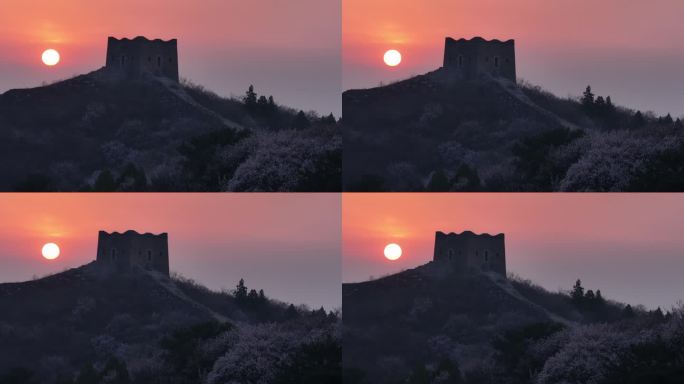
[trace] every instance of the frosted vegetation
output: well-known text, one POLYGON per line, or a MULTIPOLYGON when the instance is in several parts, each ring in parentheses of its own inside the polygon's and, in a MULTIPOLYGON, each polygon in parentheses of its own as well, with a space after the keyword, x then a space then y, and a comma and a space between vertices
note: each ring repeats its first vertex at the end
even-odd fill
POLYGON ((13 316, 0 315, 0 356, 0 384, 96 384, 105 383, 128 384, 216 384, 220 383, 269 384, 294 384, 341 383, 340 313, 282 303, 268 297, 263 290, 249 289, 242 279, 230 292, 214 292, 193 281, 176 275, 170 284, 191 300, 181 299, 148 277, 138 276, 93 281, 89 273, 81 268, 19 285, 0 285, 0 308, 13 310, 13 316), (36 298, 36 305, 28 306, 16 302, 16 297, 39 292, 46 288, 57 291, 56 300, 36 298), (207 308, 224 317, 226 321, 218 321, 207 315, 207 308))
POLYGON ((493 286, 489 280, 477 277, 448 278, 444 281, 429 281, 412 271, 369 282, 346 287, 344 345, 344 383, 419 384, 448 383, 469 384, 490 383, 513 384, 595 384, 680 383, 684 373, 684 304, 679 304, 668 310, 634 307, 606 299, 599 290, 585 289, 579 280, 571 290, 553 293, 514 276, 493 286), (508 295, 514 290, 523 301, 508 295))
POLYGON ((0 161, 7 165, 0 175, 0 190, 33 191, 339 191, 341 187, 341 134, 335 116, 294 110, 278 103, 272 96, 260 95, 251 86, 241 97, 222 97, 188 81, 178 83, 155 78, 145 78, 135 81, 113 81, 99 71, 41 87, 9 91, 0 96, 0 161))
POLYGON ((523 81, 516 88, 490 79, 477 84, 464 83, 445 85, 433 79, 440 74, 430 73, 380 88, 345 92, 345 130, 344 189, 355 191, 680 191, 684 189, 684 123, 681 118, 633 110, 616 105, 609 96, 597 96, 589 86, 581 97, 561 98, 523 81))

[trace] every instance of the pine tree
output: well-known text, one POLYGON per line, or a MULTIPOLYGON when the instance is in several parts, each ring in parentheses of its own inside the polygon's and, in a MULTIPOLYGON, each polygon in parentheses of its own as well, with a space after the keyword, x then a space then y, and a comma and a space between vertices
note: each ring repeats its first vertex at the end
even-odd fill
POLYGON ((633 318, 635 315, 634 311, 629 303, 623 310, 623 317, 626 318, 633 318))
POLYGON ((598 96, 595 101, 594 104, 596 110, 601 112, 605 110, 604 109, 606 105, 606 103, 603 97, 602 96, 598 96))
POLYGON ((639 128, 645 125, 645 120, 641 111, 637 111, 634 115, 632 119, 632 126, 635 128, 639 128))
POLYGON ((585 298, 587 302, 591 303, 594 301, 596 297, 593 291, 591 289, 587 291, 584 297, 585 298))
POLYGON ((299 316, 299 313, 292 303, 287 308, 285 312, 285 318, 287 319, 291 319, 295 318, 299 316))
POLYGON ((92 364, 86 364, 80 371, 75 381, 75 384, 95 384, 99 383, 99 375, 95 370, 92 364))
POLYGON ((305 129, 309 127, 310 123, 306 115, 303 111, 300 110, 296 115, 294 119, 292 124, 293 128, 298 129, 305 129))
POLYGON ((679 118, 677 118, 674 125, 676 129, 680 129, 684 128, 684 122, 679 118))
POLYGON ((248 294, 247 297, 248 301, 251 303, 255 303, 258 301, 259 297, 259 296, 256 290, 255 289, 251 289, 248 294))
POLYGON ((663 119, 662 122, 665 125, 673 125, 674 123, 674 121, 671 115, 671 114, 668 113, 663 119))
POLYGON ((587 86, 587 87, 581 99, 581 103, 585 108, 585 110, 590 111, 592 110, 595 102, 594 95, 592 92, 591 86, 587 86))
POLYGON ((260 289, 259 292, 259 301, 261 302, 265 302, 267 301, 263 290, 264 289, 260 289))
POLYGON ((446 192, 450 190, 450 184, 448 179, 446 175, 443 170, 439 169, 433 173, 431 177, 426 189, 431 192, 446 192))
POLYGON ((596 293, 596 302, 599 304, 604 304, 605 302, 605 301, 600 290, 597 290, 596 293))
POLYGON ((243 100, 244 100, 245 105, 248 110, 254 111, 255 108, 257 104, 257 95, 255 91, 254 90, 254 86, 250 85, 247 91, 243 100))
POLYGON ((236 300, 239 301, 244 301, 247 297, 247 293, 248 291, 244 281, 245 280, 241 278, 238 283, 235 290, 234 295, 236 300))
POLYGON ((584 296, 584 289, 581 284, 581 280, 579 279, 578 279, 573 287, 572 291, 571 292, 571 296, 572 300, 579 304, 583 302, 584 296))
POLYGON ((117 185, 111 172, 105 169, 106 170, 101 171, 96 180, 94 186, 94 192, 113 192, 117 190, 117 185))

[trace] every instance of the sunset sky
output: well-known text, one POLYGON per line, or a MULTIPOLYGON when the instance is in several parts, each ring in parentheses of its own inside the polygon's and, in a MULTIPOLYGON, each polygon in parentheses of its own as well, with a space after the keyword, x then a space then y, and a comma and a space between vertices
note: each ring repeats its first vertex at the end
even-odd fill
POLYGON ((3 0, 0 6, 0 93, 19 87, 31 87, 95 70, 104 65, 107 37, 133 37, 143 35, 149 38, 178 39, 180 76, 205 86, 221 95, 242 95, 251 82, 258 93, 273 94, 277 102, 296 108, 340 115, 341 67, 341 0, 252 0, 204 0, 200 2, 175 0, 63 0, 3 0), (48 48, 58 49, 62 61, 52 68, 41 64, 41 53, 48 48))
POLYGON ((579 95, 590 83, 599 95, 611 95, 614 102, 620 105, 679 116, 684 115, 684 77, 680 74, 684 63, 684 2, 677 0, 628 1, 620 0, 520 0, 512 1, 490 0, 344 0, 343 7, 343 89, 365 88, 437 69, 442 64, 444 37, 450 36, 455 38, 481 36, 485 38, 516 39, 517 75, 562 97, 579 95), (391 47, 402 52, 403 62, 397 67, 389 68, 382 63, 382 54, 391 47))
POLYGON ((343 281, 348 282, 366 281, 370 276, 377 277, 424 264, 432 260, 435 231, 456 232, 471 230, 477 233, 504 233, 506 237, 507 271, 526 278, 552 291, 570 288, 577 278, 581 278, 586 288, 600 289, 607 298, 653 307, 670 308, 684 298, 684 280, 680 277, 684 267, 684 240, 681 223, 684 212, 684 196, 674 194, 395 194, 345 194, 342 201, 343 235, 343 281), (395 262, 383 258, 383 248, 393 241, 403 248, 403 256, 395 262))
POLYGON ((15 282, 85 264, 95 260, 98 230, 123 231, 130 229, 154 233, 169 232, 170 269, 214 289, 233 289, 242 276, 248 287, 265 290, 267 296, 288 302, 332 309, 341 306, 340 265, 340 196, 335 194, 53 194, 4 194, 0 200, 0 282, 15 282), (48 242, 56 242, 61 248, 61 255, 50 262, 41 256, 41 247, 48 242))

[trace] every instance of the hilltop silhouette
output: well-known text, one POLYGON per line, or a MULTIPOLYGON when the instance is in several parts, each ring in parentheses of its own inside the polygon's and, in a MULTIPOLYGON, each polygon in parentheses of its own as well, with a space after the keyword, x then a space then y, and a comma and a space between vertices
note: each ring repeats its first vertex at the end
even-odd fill
POLYGON ((179 82, 175 42, 150 41, 140 37, 132 40, 110 39, 106 66, 90 73, 36 88, 10 90, 0 95, 0 162, 6 165, 0 172, 0 190, 11 191, 339 191, 341 174, 341 136, 335 117, 297 111, 281 105, 274 98, 258 94, 252 86, 239 98, 224 98, 187 81, 179 82))
MULTIPOLYGON (((459 246, 454 238, 451 246, 454 257, 450 260, 438 235, 433 262, 371 281, 343 284, 344 331, 343 336, 344 383, 498 383, 511 384, 534 383, 677 383, 684 375, 684 308, 648 310, 612 301, 599 290, 585 288, 579 280, 569 291, 551 293, 527 280, 504 275, 482 263, 483 250, 490 246, 488 239, 479 242, 468 231, 459 246)), ((481 240, 489 235, 480 235, 481 240)))
POLYGON ((349 90, 343 93, 344 145, 343 170, 343 188, 348 191, 679 191, 684 189, 684 124, 681 119, 633 110, 619 106, 608 96, 597 95, 585 84, 577 84, 578 92, 586 90, 579 98, 560 98, 518 79, 515 72, 514 42, 487 41, 476 38, 471 40, 446 39, 444 65, 437 70, 391 84, 368 89, 349 90))
POLYGON ((249 287, 244 280, 226 284, 235 284, 235 290, 223 292, 212 291, 196 282, 168 272, 161 264, 133 262, 139 246, 155 245, 164 249, 165 235, 141 235, 130 231, 123 234, 100 234, 99 252, 116 248, 117 253, 105 252, 92 263, 32 281, 0 284, 0 383, 80 384, 85 383, 204 383, 215 384, 228 382, 301 383, 340 382, 341 350, 337 331, 340 321, 336 313, 299 307, 269 298, 267 292, 249 287))

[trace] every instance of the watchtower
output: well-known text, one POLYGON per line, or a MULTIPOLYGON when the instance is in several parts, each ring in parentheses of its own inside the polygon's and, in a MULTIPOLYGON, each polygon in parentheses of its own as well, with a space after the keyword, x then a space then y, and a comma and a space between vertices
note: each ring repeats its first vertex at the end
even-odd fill
POLYGON ((168 276, 169 272, 168 243, 168 234, 164 233, 157 235, 148 233, 140 234, 135 231, 130 230, 123 233, 99 231, 98 237, 97 256, 96 260, 98 265, 112 269, 116 271, 124 271, 129 270, 134 267, 139 267, 145 269, 158 271, 168 276))
POLYGON ((139 77, 144 74, 149 74, 168 78, 179 82, 178 64, 177 43, 176 39, 165 41, 158 39, 150 40, 142 36, 139 36, 131 40, 126 38, 118 39, 111 37, 108 38, 106 62, 106 69, 116 73, 120 73, 133 78, 139 77))
POLYGON ((465 231, 459 234, 455 233, 445 233, 437 231, 435 237, 435 244, 433 261, 439 263, 448 263, 459 270, 466 271, 494 271, 506 277, 505 247, 504 234, 491 235, 489 234, 476 234, 470 231, 465 231))
POLYGON ((465 79, 476 79, 484 75, 488 75, 494 77, 503 77, 516 83, 515 43, 514 40, 501 41, 499 40, 486 40, 480 37, 476 37, 469 40, 463 38, 458 40, 449 37, 445 38, 444 59, 443 67, 465 79))

